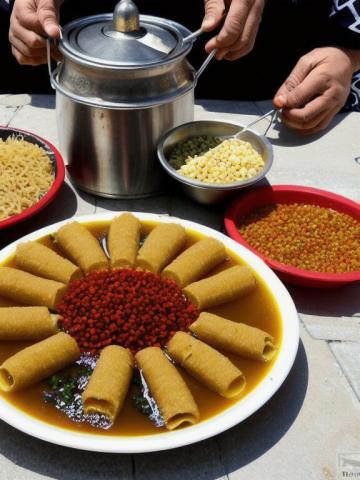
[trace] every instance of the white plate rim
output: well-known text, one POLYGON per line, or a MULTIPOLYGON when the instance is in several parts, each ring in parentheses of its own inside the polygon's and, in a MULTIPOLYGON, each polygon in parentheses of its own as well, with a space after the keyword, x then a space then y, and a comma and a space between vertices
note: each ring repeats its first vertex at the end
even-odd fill
MULTIPOLYGON (((269 267, 256 255, 224 234, 209 227, 187 220, 162 214, 138 212, 131 212, 142 221, 176 222, 191 230, 220 240, 227 247, 249 264, 265 282, 276 299, 282 321, 283 332, 281 349, 272 368, 258 386, 240 401, 219 414, 198 424, 183 429, 153 435, 131 436, 121 436, 81 433, 54 426, 35 418, 12 405, 0 397, 0 419, 17 429, 32 436, 51 443, 82 450, 112 453, 139 453, 160 451, 188 445, 214 436, 240 423, 261 408, 275 393, 280 387, 286 378, 295 360, 299 342, 299 319, 293 300, 284 285, 269 267)), ((17 244, 28 241, 37 239, 54 232, 63 225, 74 220, 84 223, 102 221, 107 221, 124 212, 120 211, 80 216, 58 222, 35 231, 15 241, 0 251, 0 263, 4 261, 15 252, 17 244)))

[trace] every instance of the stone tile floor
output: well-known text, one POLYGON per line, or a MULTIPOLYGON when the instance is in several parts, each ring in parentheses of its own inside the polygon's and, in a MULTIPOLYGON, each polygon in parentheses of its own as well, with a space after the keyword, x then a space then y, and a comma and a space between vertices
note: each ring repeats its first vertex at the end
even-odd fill
MULTIPOLYGON (((360 289, 359 284, 332 290, 322 290, 288 287, 300 314, 301 328, 301 342, 293 369, 281 388, 267 404, 241 424, 216 437, 196 444, 171 451, 137 455, 116 455, 89 453, 52 445, 25 435, 0 421, 0 480, 28 480, 49 479, 90 480, 94 479, 201 480, 225 479, 236 480, 328 480, 350 477, 348 472, 360 475, 360 420, 360 289)), ((360 118, 358 113, 338 114, 334 126, 316 137, 299 137, 277 125, 267 133, 274 146, 274 165, 267 178, 271 184, 299 184, 323 188, 360 201, 360 166, 357 160, 360 156, 360 118)), ((0 248, 30 231, 72 216, 104 211, 143 211, 169 214, 198 222, 219 230, 223 228, 223 206, 212 208, 197 205, 177 192, 166 191, 163 195, 141 200, 108 200, 77 192, 67 181, 56 200, 37 216, 17 227, 0 233, 0 248)), ((36 132, 58 145, 53 96, 3 95, 0 99, 0 124, 14 126, 36 132)), ((194 110, 197 119, 227 119, 245 124, 271 108, 271 102, 237 102, 199 101, 194 110)))

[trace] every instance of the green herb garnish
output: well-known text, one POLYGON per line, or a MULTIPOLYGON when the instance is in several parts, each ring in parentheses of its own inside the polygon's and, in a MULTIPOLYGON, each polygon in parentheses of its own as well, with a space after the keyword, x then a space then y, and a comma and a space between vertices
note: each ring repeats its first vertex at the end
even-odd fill
POLYGON ((140 394, 135 396, 132 399, 134 407, 142 414, 148 417, 152 414, 152 411, 150 406, 147 400, 140 394))
POLYGON ((52 402, 52 398, 56 395, 58 399, 66 404, 70 403, 73 399, 77 388, 77 379, 70 376, 53 375, 48 379, 48 384, 52 391, 52 395, 45 396, 47 401, 52 402))

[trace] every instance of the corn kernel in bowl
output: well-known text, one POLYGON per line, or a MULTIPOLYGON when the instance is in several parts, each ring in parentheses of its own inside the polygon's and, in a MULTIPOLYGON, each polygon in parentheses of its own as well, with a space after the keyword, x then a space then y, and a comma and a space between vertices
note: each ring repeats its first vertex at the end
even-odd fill
POLYGON ((264 167, 265 163, 261 156, 252 146, 249 142, 233 138, 225 140, 219 145, 211 149, 202 155, 189 157, 185 160, 185 164, 180 167, 177 172, 182 175, 192 179, 208 183, 216 183, 225 184, 249 179, 257 175, 264 167))

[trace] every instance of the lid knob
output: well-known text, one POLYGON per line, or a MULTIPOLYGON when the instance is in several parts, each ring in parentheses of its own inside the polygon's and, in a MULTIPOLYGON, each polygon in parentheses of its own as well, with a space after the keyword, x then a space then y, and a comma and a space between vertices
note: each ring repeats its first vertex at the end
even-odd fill
POLYGON ((126 33, 124 32, 128 32, 139 31, 140 27, 139 22, 139 11, 135 3, 131 0, 120 0, 116 5, 114 10, 113 19, 114 26, 116 31, 126 33))

